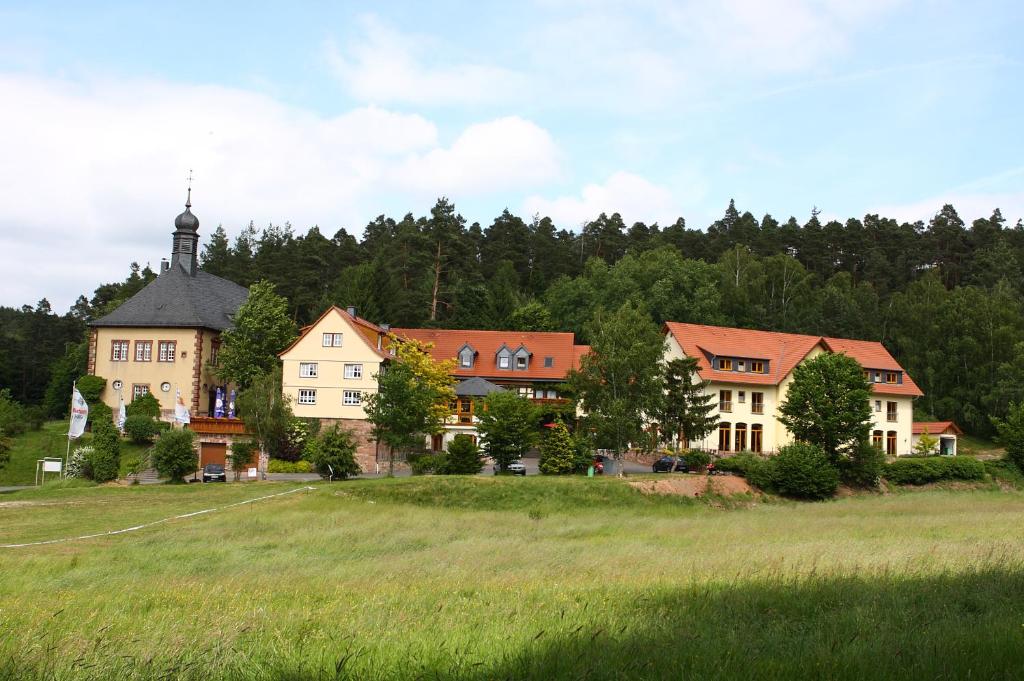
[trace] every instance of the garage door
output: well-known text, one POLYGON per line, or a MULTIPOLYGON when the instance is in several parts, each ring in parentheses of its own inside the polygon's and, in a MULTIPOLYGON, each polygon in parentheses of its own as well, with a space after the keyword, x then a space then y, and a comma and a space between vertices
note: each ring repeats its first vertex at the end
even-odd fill
POLYGON ((209 463, 217 463, 223 465, 226 463, 226 444, 220 443, 201 443, 201 449, 200 466, 202 467, 209 463))

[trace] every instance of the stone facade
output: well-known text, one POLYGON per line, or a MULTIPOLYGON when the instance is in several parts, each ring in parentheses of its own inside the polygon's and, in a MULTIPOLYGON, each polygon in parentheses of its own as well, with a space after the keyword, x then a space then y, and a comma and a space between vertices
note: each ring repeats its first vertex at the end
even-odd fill
MULTIPOLYGON (((379 448, 372 434, 372 424, 368 421, 361 419, 347 419, 323 418, 319 419, 322 432, 337 425, 351 433, 357 447, 355 456, 363 474, 373 474, 386 471, 387 466, 387 449, 382 444, 379 448)), ((406 465, 396 460, 396 468, 406 465)))

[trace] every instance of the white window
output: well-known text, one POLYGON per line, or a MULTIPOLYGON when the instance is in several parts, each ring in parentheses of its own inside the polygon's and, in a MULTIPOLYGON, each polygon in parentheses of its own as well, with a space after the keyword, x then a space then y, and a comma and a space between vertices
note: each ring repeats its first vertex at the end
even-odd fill
POLYGON ((546 395, 548 399, 557 399, 557 392, 554 390, 547 390, 547 394, 546 395))
POLYGON ((298 404, 307 405, 312 405, 316 404, 316 389, 299 389, 298 394, 298 404))
POLYGON ((322 336, 322 347, 342 347, 343 339, 343 333, 324 333, 322 336))
POLYGON ((529 399, 534 397, 534 392, 532 387, 524 386, 518 387, 518 393, 520 397, 528 398, 529 399))
POLYGON ((176 341, 159 341, 159 348, 158 361, 163 362, 174 362, 176 353, 176 341))
POLYGON ((125 340, 113 340, 111 348, 111 361, 128 361, 129 345, 129 341, 125 340))
MULTIPOLYGON (((745 391, 738 391, 738 401, 741 405, 745 403, 745 395, 746 397, 745 391)), ((740 370, 743 371, 742 367, 740 370)))
POLYGON ((136 341, 135 348, 135 361, 140 362, 147 362, 152 360, 152 341, 136 341))
POLYGON ((499 368, 508 369, 510 365, 509 358, 508 356, 500 356, 498 362, 499 368))
POLYGON ((880 413, 882 408, 882 404, 881 400, 875 400, 875 412, 879 412, 880 413))
POLYGON ((145 395, 149 393, 149 386, 145 385, 135 384, 133 387, 133 400, 145 395))
POLYGON ((362 379, 362 364, 344 364, 344 379, 362 379))
POLYGON ((464 350, 460 356, 460 365, 465 368, 472 367, 473 361, 473 353, 468 350, 464 350))
POLYGON ((305 378, 316 378, 318 375, 318 363, 299 363, 300 377, 305 378))
POLYGON ((361 391, 353 390, 345 390, 343 393, 343 405, 352 406, 356 406, 361 404, 361 391))
MULTIPOLYGON (((746 364, 745 360, 738 360, 737 365, 737 370, 741 372, 747 371, 746 370, 746 364)), ((741 401, 742 403, 742 398, 741 401)))
POLYGON ((520 356, 516 358, 516 365, 517 369, 526 369, 527 367, 528 358, 524 356, 520 356))

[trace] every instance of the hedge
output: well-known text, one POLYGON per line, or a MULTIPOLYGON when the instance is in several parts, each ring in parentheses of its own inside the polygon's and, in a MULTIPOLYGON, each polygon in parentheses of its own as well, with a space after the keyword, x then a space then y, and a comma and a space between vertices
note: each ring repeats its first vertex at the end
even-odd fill
POLYGON ((976 459, 965 457, 937 457, 918 457, 899 459, 883 466, 883 475, 889 482, 900 485, 921 485, 944 480, 983 480, 985 475, 985 465, 976 459))
POLYGON ((273 458, 268 461, 267 473, 313 473, 313 466, 311 462, 305 460, 301 460, 293 462, 273 458))

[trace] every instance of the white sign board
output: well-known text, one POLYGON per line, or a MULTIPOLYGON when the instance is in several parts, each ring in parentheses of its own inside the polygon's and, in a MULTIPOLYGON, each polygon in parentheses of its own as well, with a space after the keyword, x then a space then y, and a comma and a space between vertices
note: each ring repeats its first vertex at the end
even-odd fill
POLYGON ((58 460, 43 460, 43 472, 55 472, 59 473, 62 469, 62 461, 58 460))
POLYGON ((252 479, 254 479, 258 477, 258 469, 255 467, 252 467, 248 468, 248 477, 252 479))

